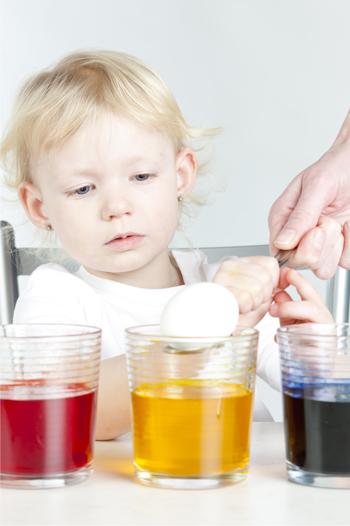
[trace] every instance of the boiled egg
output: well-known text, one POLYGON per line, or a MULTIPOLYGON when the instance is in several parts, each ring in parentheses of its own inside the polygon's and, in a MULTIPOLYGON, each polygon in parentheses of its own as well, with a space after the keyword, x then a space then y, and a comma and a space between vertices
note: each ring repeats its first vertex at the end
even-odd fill
POLYGON ((176 337, 223 337, 231 335, 235 328, 239 317, 239 308, 236 299, 228 289, 221 285, 208 282, 203 282, 186 286, 172 297, 163 310, 160 321, 160 331, 162 335, 176 337))

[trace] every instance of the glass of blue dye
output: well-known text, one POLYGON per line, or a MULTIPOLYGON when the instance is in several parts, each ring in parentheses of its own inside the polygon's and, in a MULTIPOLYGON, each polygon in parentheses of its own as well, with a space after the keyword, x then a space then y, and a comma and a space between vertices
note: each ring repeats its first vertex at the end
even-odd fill
POLYGON ((278 329, 277 340, 279 346, 282 378, 287 475, 290 481, 311 486, 334 488, 350 488, 350 323, 324 325, 320 324, 306 324, 285 326, 278 329))

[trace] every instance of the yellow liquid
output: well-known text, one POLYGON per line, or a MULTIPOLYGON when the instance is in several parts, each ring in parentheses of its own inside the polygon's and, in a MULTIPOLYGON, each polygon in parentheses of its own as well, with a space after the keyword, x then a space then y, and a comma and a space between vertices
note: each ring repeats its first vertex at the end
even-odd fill
POLYGON ((138 468, 156 474, 164 474, 168 476, 175 476, 197 477, 202 476, 211 477, 223 475, 247 468, 249 460, 249 435, 252 411, 252 393, 241 385, 220 383, 216 381, 198 380, 180 380, 169 382, 142 385, 132 393, 134 420, 134 451, 135 463, 138 468))

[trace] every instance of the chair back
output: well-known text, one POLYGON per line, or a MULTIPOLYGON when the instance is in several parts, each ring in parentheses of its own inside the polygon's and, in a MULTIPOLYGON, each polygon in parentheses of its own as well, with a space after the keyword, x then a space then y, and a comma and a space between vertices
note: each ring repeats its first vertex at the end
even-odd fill
MULTIPOLYGON (((0 324, 12 323, 14 309, 19 293, 18 276, 23 275, 29 275, 41 264, 57 261, 68 270, 72 272, 78 268, 79 264, 71 258, 62 258, 63 250, 58 248, 44 248, 16 247, 14 230, 10 223, 0 220, 0 324)), ((338 268, 336 276, 329 281, 327 293, 327 305, 338 322, 349 321, 350 295, 350 271, 338 268)), ((269 255, 269 245, 255 245, 220 247, 203 247, 199 249, 206 254, 209 262, 215 262, 225 257, 236 256, 269 255)))

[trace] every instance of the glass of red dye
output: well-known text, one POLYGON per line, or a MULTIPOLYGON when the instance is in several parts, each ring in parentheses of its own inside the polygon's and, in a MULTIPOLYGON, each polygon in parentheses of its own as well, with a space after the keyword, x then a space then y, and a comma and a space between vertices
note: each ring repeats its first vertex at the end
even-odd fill
POLYGON ((44 488, 59 487, 80 482, 86 479, 92 471, 93 448, 94 442, 96 402, 100 358, 101 332, 99 328, 86 326, 53 324, 19 324, 0 326, 0 485, 8 487, 33 488, 44 488))
POLYGON ((350 489, 350 323, 324 324, 311 324, 293 325, 278 328, 277 339, 280 351, 283 391, 284 421, 288 479, 293 482, 311 486, 350 489))

